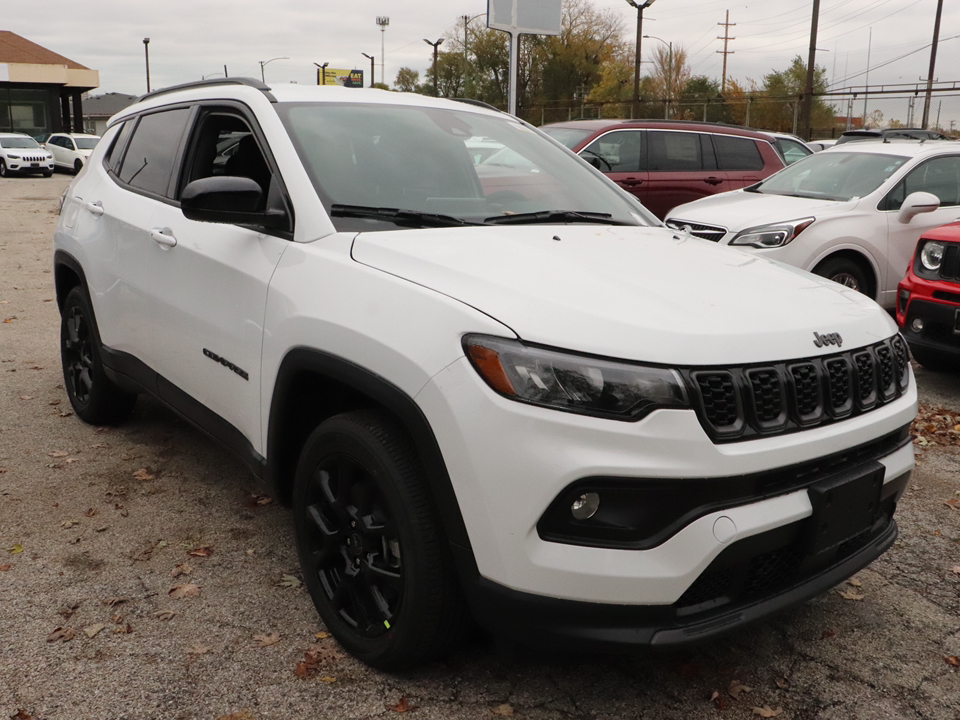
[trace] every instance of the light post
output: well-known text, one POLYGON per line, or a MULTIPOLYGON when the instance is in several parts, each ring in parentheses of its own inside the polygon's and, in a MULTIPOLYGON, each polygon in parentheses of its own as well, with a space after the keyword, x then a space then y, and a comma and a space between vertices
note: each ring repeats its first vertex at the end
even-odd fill
POLYGON ((386 85, 385 78, 385 29, 389 24, 390 20, 388 16, 377 16, 376 21, 377 25, 380 27, 382 36, 381 43, 381 82, 386 85))
POLYGON ((669 108, 672 98, 673 66, 672 43, 664 40, 656 36, 644 35, 643 37, 651 39, 655 39, 663 43, 668 45, 668 57, 667 80, 667 96, 665 104, 665 119, 669 119, 669 108))
POLYGON ((632 117, 636 118, 639 113, 640 91, 641 47, 643 12, 645 9, 653 4, 656 0, 646 0, 639 4, 634 0, 626 0, 629 5, 637 8, 637 30, 636 35, 634 85, 632 117))
POLYGON ((150 78, 149 55, 149 51, 148 47, 151 38, 147 37, 143 39, 143 41, 145 52, 146 74, 146 84, 148 94, 151 90, 150 78))
POLYGON ((438 47, 443 41, 443 37, 435 42, 428 41, 428 39, 424 39, 425 43, 433 47, 433 80, 435 96, 439 97, 438 84, 438 47))
POLYGON ((371 68, 370 87, 373 87, 375 80, 375 56, 364 53, 360 53, 365 57, 370 60, 371 68))
MULTIPOLYGON (((480 17, 488 15, 485 13, 481 13, 472 17, 466 15, 462 16, 464 23, 464 64, 465 92, 466 97, 471 97, 471 79, 472 75, 470 69, 468 50, 468 43, 469 23, 480 17)), ((654 0, 650 0, 652 3, 654 0)))
POLYGON ((265 76, 264 69, 266 65, 276 60, 281 60, 290 59, 287 57, 278 57, 265 61, 259 61, 261 68, 261 77, 263 82, 265 83, 265 76))
POLYGON ((313 64, 318 68, 317 73, 317 85, 326 85, 326 69, 330 63, 328 62, 321 64, 314 62, 313 64), (322 82, 320 81, 322 76, 322 82))

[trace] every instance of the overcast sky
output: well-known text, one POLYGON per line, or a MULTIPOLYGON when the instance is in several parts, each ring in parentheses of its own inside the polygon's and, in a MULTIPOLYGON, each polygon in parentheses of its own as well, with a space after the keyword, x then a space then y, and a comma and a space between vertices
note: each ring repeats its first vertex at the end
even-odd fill
MULTIPOLYGON (((331 67, 370 69, 363 52, 376 56, 378 82, 381 78, 381 38, 385 45, 385 76, 391 85, 400 66, 413 67, 424 77, 433 51, 422 39, 436 40, 455 25, 459 16, 485 13, 487 0, 313 0, 270 0, 254 2, 247 0, 86 0, 82 3, 57 0, 42 5, 5 0, 0 29, 14 32, 100 72, 101 92, 142 93, 146 90, 143 37, 150 37, 150 67, 152 88, 198 79, 228 69, 230 75, 260 76, 260 62, 286 55, 266 66, 266 82, 315 83, 315 63, 329 62, 331 67), (376 22, 377 15, 389 15, 390 23, 383 36, 376 22)), ((728 75, 736 80, 759 79, 773 69, 785 69, 797 54, 807 57, 813 0, 658 0, 644 14, 644 32, 687 49, 693 73, 719 79, 722 72, 722 24, 727 9, 732 23, 728 75)), ((916 83, 926 78, 937 0, 821 0, 818 62, 837 86, 864 85, 869 50, 870 84, 916 83)), ((960 3, 947 2, 944 7, 935 79, 960 81, 960 3)), ((590 0, 596 8, 615 12, 624 19, 624 37, 633 41, 637 12, 623 0, 590 0)), ((644 40, 643 55, 647 60, 657 40, 644 40)), ((960 97, 950 100, 960 116, 960 97)))

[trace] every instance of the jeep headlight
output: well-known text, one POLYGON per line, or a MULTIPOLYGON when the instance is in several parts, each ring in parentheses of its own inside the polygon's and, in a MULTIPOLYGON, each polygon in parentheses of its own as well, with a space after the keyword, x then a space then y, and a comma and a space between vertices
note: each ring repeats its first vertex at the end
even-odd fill
POLYGON ((921 265, 927 270, 937 272, 941 266, 944 249, 944 244, 934 241, 928 241, 924 243, 920 255, 921 265))
POLYGON ((732 240, 729 245, 749 246, 759 248, 771 248, 784 246, 793 240, 805 229, 814 222, 815 218, 806 218, 780 223, 760 226, 740 231, 732 240))
POLYGON ((16 154, 8 154, 8 158, 17 160, 21 159, 21 156, 16 154))
POLYGON ((663 407, 684 408, 689 407, 686 390, 678 372, 672 369, 608 360, 526 345, 518 341, 486 336, 468 335, 463 340, 464 349, 473 366, 491 388, 505 397, 530 404, 587 415, 628 421, 640 419, 654 409, 663 407))

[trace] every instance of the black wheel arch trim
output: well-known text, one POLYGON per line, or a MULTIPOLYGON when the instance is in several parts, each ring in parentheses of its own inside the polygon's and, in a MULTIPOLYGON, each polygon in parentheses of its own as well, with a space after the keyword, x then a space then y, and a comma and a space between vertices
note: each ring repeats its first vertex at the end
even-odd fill
POLYGON ((365 396, 397 417, 410 435, 423 466, 428 486, 436 504, 447 539, 452 545, 468 552, 454 554, 459 558, 470 556, 465 569, 460 562, 460 571, 475 569, 468 535, 461 511, 438 443, 428 420, 416 402, 405 392, 385 378, 361 366, 333 354, 307 347, 299 347, 290 350, 281 363, 276 379, 270 411, 267 444, 267 476, 276 490, 281 489, 293 476, 297 459, 284 450, 286 437, 284 417, 288 417, 287 406, 296 395, 295 385, 301 373, 313 373, 337 382, 365 396))

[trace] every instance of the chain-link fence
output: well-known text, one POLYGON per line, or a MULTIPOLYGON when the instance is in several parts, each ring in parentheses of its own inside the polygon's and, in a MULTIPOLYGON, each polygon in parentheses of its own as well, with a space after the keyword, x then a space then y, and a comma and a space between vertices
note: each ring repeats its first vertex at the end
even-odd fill
MULTIPOLYGON (((804 135, 799 125, 803 102, 797 97, 768 97, 758 94, 725 99, 697 99, 683 98, 670 102, 663 100, 645 100, 639 103, 635 113, 633 102, 611 102, 567 101, 521 108, 519 115, 529 122, 538 125, 581 119, 613 119, 634 117, 638 119, 680 119, 730 123, 759 129, 804 135)), ((812 138, 833 138, 846 130, 866 127, 921 127, 925 99, 923 90, 895 92, 879 90, 818 95, 811 122, 812 138)), ((933 93, 926 127, 960 138, 960 91, 933 93)))

